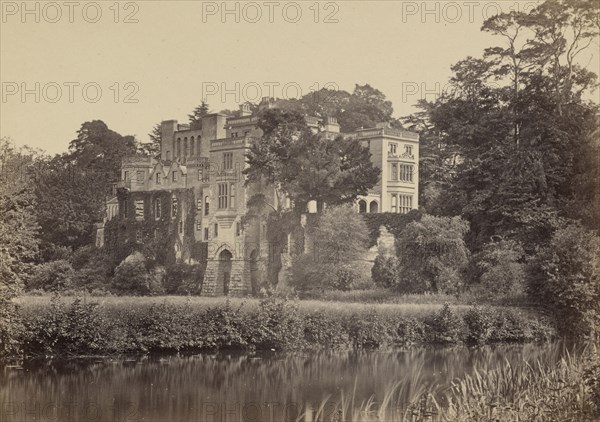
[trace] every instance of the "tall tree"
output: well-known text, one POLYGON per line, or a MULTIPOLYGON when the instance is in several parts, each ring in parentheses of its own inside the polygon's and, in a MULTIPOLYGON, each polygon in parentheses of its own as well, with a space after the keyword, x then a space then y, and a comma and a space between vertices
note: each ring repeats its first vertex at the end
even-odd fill
MULTIPOLYGON (((65 160, 69 160, 77 169, 92 173, 96 173, 97 176, 105 178, 108 183, 113 181, 118 180, 121 158, 128 155, 134 155, 137 149, 137 145, 134 136, 123 136, 109 128, 103 121, 97 120, 83 123, 81 127, 77 132, 77 138, 71 141, 69 147, 69 154, 64 157, 65 160)), ((107 189, 111 186, 107 184, 107 189)))
POLYGON ((111 193, 113 183, 119 179, 119 172, 122 157, 136 154, 137 144, 133 136, 123 136, 109 129, 104 122, 97 120, 83 123, 77 134, 77 138, 70 143, 69 153, 57 156, 45 161, 43 166, 39 167, 36 173, 35 192, 37 202, 36 215, 42 229, 43 250, 52 250, 56 246, 74 249, 92 242, 94 234, 94 224, 102 219, 105 201, 111 193))
POLYGON ((202 118, 209 114, 209 107, 206 102, 202 101, 201 104, 194 109, 191 114, 188 115, 190 125, 190 129, 196 130, 202 129, 202 118))
MULTIPOLYGON (((24 277, 30 269, 37 257, 39 241, 38 235, 39 227, 36 220, 34 210, 36 205, 34 196, 32 192, 30 173, 38 158, 37 153, 26 147, 22 148, 16 148, 10 139, 2 138, 0 142, 0 161, 2 168, 0 174, 0 300, 7 300, 18 294, 22 286, 24 277)), ((6 304, 0 302, 0 309, 6 304)))
MULTIPOLYGON (((575 181, 591 187, 590 169, 598 167, 585 158, 595 149, 590 142, 596 106, 583 102, 582 96, 594 83, 596 76, 570 63, 588 44, 591 25, 570 2, 549 0, 528 14, 520 13, 503 14, 489 19, 482 29, 499 36, 503 41, 503 46, 487 49, 482 59, 468 58, 451 67, 454 73, 451 82, 455 89, 446 93, 432 103, 421 102, 424 115, 412 117, 425 122, 422 139, 423 153, 421 172, 437 171, 436 181, 443 186, 433 196, 424 198, 428 210, 447 215, 462 215, 471 222, 469 245, 477 250, 489 241, 491 236, 500 235, 519 238, 529 254, 539 244, 545 243, 559 224, 558 217, 592 214, 572 209, 573 203, 588 203, 579 209, 590 210, 591 189, 586 189, 586 199, 577 191, 575 181), (573 22, 574 37, 566 37, 567 22, 573 22), (556 20, 549 33, 541 23, 556 20), (454 152, 454 160, 447 160, 444 152, 454 152), (449 176, 444 179, 440 175, 445 173, 449 176)), ((434 184, 423 174, 425 188, 434 184)))
POLYGON ((306 115, 323 117, 327 116, 336 118, 343 132, 350 132, 362 128, 374 127, 377 123, 388 122, 393 126, 400 127, 400 122, 392 117, 393 109, 391 102, 387 100, 382 92, 368 84, 362 85, 356 84, 352 93, 327 87, 305 95, 299 99, 277 100, 276 107, 306 115))
POLYGON ((152 130, 148 135, 151 142, 141 143, 138 148, 139 152, 145 155, 155 156, 159 154, 160 152, 162 141, 162 137, 161 124, 157 123, 152 130))
POLYGON ((302 115, 297 112, 291 112, 276 109, 265 111, 257 125, 265 132, 260 140, 251 146, 247 156, 249 167, 244 171, 250 182, 264 180, 276 187, 281 196, 287 195, 301 211, 310 200, 315 200, 320 211, 324 204, 336 204, 352 202, 358 195, 365 195, 369 189, 377 183, 380 170, 372 165, 369 151, 356 140, 344 140, 340 137, 332 140, 318 134, 313 134, 307 126, 302 115))

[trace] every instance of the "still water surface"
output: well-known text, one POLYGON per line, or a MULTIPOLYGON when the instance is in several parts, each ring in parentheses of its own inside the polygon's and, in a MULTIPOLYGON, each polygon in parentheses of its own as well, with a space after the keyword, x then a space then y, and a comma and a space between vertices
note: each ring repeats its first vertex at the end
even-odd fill
POLYGON ((417 391, 433 384, 442 389, 448 387, 452 379, 477 368, 491 368, 497 365, 535 363, 538 359, 549 364, 560 359, 565 349, 559 344, 529 345, 507 345, 479 348, 427 348, 385 351, 354 351, 289 354, 205 354, 182 356, 155 356, 133 359, 74 360, 30 363, 19 367, 2 367, 0 374, 0 421, 106 422, 111 421, 293 421, 308 406, 319 406, 325 399, 338 400, 342 394, 347 398, 354 398, 357 405, 373 396, 377 403, 394 382, 404 382, 404 399, 409 400, 417 391))

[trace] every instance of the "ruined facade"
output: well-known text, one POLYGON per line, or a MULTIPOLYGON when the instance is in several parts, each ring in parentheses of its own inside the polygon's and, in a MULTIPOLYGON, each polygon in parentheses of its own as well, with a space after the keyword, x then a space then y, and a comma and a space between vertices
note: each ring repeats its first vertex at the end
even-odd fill
MULTIPOLYGON (((245 154, 252 143, 263 134, 257 126, 258 115, 251 113, 249 104, 242 104, 238 117, 229 117, 218 113, 204 116, 200 130, 173 120, 161 122, 162 143, 160 157, 135 156, 122 158, 121 179, 116 186, 117 196, 108 201, 106 219, 98 226, 97 246, 109 245, 114 250, 124 250, 123 254, 154 241, 163 245, 164 262, 201 264, 203 271, 201 295, 243 295, 255 292, 266 280, 271 255, 267 238, 268 215, 254 215, 248 219, 247 200, 256 193, 261 193, 277 207, 277 199, 272 187, 256 184, 244 185, 245 154)), ((359 198, 355 205, 357 212, 371 213, 386 212, 405 213, 418 207, 418 134, 390 128, 386 124, 375 128, 340 135, 358 139, 371 150, 373 163, 382 169, 380 181, 367 196, 359 198)), ((322 119, 307 116, 306 121, 314 132, 323 132, 325 136, 340 136, 339 126, 334 118, 322 119)), ((270 107, 273 103, 265 99, 260 107, 270 107)))

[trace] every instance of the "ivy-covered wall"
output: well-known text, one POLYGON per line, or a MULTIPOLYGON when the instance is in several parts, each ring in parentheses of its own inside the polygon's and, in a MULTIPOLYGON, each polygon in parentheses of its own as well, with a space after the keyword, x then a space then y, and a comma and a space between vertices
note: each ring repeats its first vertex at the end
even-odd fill
POLYGON ((119 191, 117 196, 119 201, 119 215, 106 223, 105 228, 105 249, 118 263, 134 251, 140 251, 149 259, 160 265, 169 266, 179 261, 187 261, 191 258, 199 262, 206 261, 206 247, 196 242, 194 234, 195 228, 195 197, 193 189, 177 189, 136 192, 119 191), (143 218, 136 214, 136 201, 143 201, 143 218), (173 198, 177 203, 177 211, 172 214, 173 198), (181 223, 183 223, 183 233, 179 233, 181 223), (157 210, 157 201, 160 201, 160 211, 157 210))
POLYGON ((420 220, 423 213, 418 210, 413 210, 406 214, 390 213, 375 213, 371 214, 367 213, 362 215, 369 229, 369 248, 375 245, 379 236, 379 228, 383 225, 397 239, 401 231, 411 222, 420 220))

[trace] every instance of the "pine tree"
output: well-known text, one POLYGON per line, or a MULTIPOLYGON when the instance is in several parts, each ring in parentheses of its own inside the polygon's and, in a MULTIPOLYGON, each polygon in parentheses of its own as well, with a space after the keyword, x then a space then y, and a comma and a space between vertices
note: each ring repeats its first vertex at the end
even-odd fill
POLYGON ((194 130, 198 130, 202 128, 202 118, 209 114, 209 107, 206 102, 202 101, 200 105, 195 108, 192 113, 188 115, 190 124, 190 129, 194 130))

